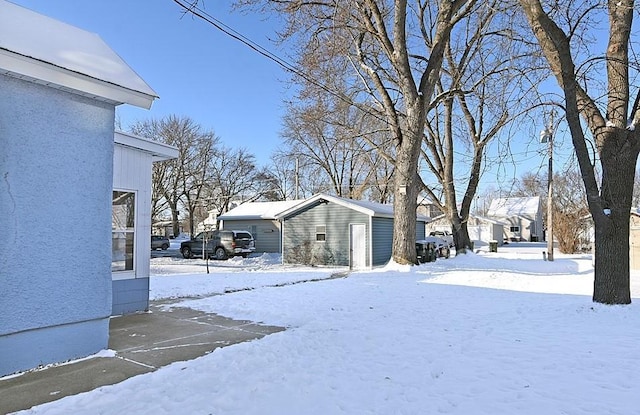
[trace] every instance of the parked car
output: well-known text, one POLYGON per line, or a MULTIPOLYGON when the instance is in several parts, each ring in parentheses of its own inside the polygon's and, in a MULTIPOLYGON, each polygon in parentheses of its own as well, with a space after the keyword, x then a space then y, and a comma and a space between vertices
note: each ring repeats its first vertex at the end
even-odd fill
POLYGON ((436 250, 434 242, 428 242, 424 240, 417 240, 416 243, 417 264, 420 264, 428 262, 432 262, 436 260, 436 250))
POLYGON ((450 232, 445 230, 444 231, 438 230, 440 231, 434 231, 430 232, 430 236, 440 237, 442 239, 447 243, 450 248, 454 246, 454 240, 453 236, 450 232))
POLYGON ((449 244, 445 240, 440 237, 436 236, 429 236, 422 240, 416 242, 418 243, 425 244, 429 243, 433 243, 435 246, 435 251, 436 257, 441 258, 450 258, 450 249, 449 244))
POLYGON ((167 250, 170 246, 170 242, 168 238, 164 236, 156 235, 151 235, 151 249, 154 250, 160 249, 163 250, 167 250))
POLYGON ((255 241, 251 233, 247 231, 237 230, 217 230, 198 233, 192 240, 182 241, 180 250, 184 258, 192 258, 195 256, 206 258, 213 258, 223 260, 235 256, 241 256, 246 258, 249 254, 255 251, 255 241))

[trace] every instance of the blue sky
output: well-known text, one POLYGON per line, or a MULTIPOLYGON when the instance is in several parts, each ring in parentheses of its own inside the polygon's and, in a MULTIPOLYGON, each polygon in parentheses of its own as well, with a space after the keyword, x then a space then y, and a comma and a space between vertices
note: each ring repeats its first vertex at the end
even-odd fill
MULTIPOLYGON (((214 131, 226 146, 236 148, 245 148, 255 155, 259 165, 266 166, 273 151, 279 148, 283 101, 291 95, 287 90, 288 74, 280 66, 198 18, 183 14, 182 9, 171 0, 10 0, 15 3, 67 23, 98 34, 160 95, 149 111, 123 104, 116 112, 125 131, 132 122, 171 115, 188 116, 206 129, 214 131)), ((538 126, 521 126, 517 137, 509 139, 516 160, 505 159, 495 165, 482 178, 481 187, 492 187, 507 191, 512 179, 521 177, 525 172, 545 172, 547 164, 546 147, 539 144, 536 139, 544 121, 538 126)), ((208 13, 250 39, 285 59, 286 53, 277 49, 269 39, 273 37, 278 23, 255 14, 244 14, 231 11, 231 1, 210 0, 203 3, 208 13)), ((569 135, 559 131, 556 137, 556 167, 561 168, 561 161, 573 153, 569 135)), ((489 146, 489 157, 495 156, 499 143, 489 146)))
MULTIPOLYGON (((183 15, 179 6, 171 0, 10 0, 14 3, 99 35, 160 95, 149 111, 124 104, 116 110, 125 131, 131 122, 175 114, 189 117, 206 129, 214 131, 225 145, 235 148, 245 148, 255 155, 260 165, 266 165, 272 152, 279 147, 283 101, 287 96, 286 84, 287 74, 281 67, 199 19, 183 15)), ((275 25, 259 16, 231 12, 229 1, 214 0, 204 3, 209 14, 264 47, 283 56, 269 40, 274 36, 275 25)))

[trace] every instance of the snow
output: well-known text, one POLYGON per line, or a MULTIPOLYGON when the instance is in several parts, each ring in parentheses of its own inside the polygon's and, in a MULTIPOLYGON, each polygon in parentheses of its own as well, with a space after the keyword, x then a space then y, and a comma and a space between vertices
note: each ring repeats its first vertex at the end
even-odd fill
MULTIPOLYGON (((35 407, 24 413, 43 414, 119 414, 123 413, 192 414, 640 414, 640 311, 637 305, 609 306, 591 303, 593 272, 590 255, 556 255, 554 263, 542 261, 545 244, 514 243, 499 248, 499 253, 481 252, 412 267, 393 263, 379 269, 351 273, 348 277, 301 283, 293 282, 330 277, 337 269, 328 268, 284 267, 274 255, 216 263, 210 274, 204 274, 202 260, 152 259, 152 298, 175 298, 170 306, 185 306, 234 318, 285 326, 287 330, 253 341, 217 349, 211 354, 191 361, 175 363, 152 373, 136 376, 121 383, 35 407)), ((632 297, 640 297, 640 274, 632 274, 632 297)))
POLYGON ((258 219, 274 219, 279 213, 289 209, 303 202, 305 200, 288 200, 286 201, 264 202, 247 202, 238 206, 217 218, 221 220, 258 219))
POLYGON ((488 211, 490 216, 495 217, 508 217, 512 216, 535 217, 540 207, 540 198, 536 196, 537 197, 523 197, 501 198, 492 200, 488 211))
POLYGON ((0 49, 4 49, 75 72, 79 73, 153 96, 157 95, 97 34, 91 33, 32 11, 4 0, 0 0, 0 49))

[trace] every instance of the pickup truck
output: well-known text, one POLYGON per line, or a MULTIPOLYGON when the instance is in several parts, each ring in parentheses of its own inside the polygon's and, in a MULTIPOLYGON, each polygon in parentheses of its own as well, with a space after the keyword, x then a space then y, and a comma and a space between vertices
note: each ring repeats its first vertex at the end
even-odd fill
POLYGON ((437 230, 435 231, 431 231, 429 235, 431 236, 435 236, 439 237, 445 241, 449 246, 449 247, 453 247, 454 245, 454 240, 453 236, 449 231, 443 230, 437 230))

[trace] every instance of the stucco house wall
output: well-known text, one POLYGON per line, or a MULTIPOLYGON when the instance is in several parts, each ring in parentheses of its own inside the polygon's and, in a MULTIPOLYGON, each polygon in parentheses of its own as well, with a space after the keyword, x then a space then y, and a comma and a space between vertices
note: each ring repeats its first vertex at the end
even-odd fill
POLYGON ((0 162, 0 212, 0 227, 4 235, 0 240, 0 284, 2 292, 0 306, 0 375, 47 363, 87 355, 107 346, 109 317, 111 313, 111 270, 110 231, 113 147, 114 106, 53 88, 14 78, 0 75, 0 146, 3 150, 0 162), (35 344, 41 349, 39 354, 32 353, 35 344))
POLYGON ((0 376, 46 364, 87 356, 107 347, 112 300, 111 208, 113 173, 115 106, 126 103, 149 108, 156 95, 98 36, 54 20, 4 0, 0 0, 0 163, 0 226, 3 233, 0 243, 0 376))

